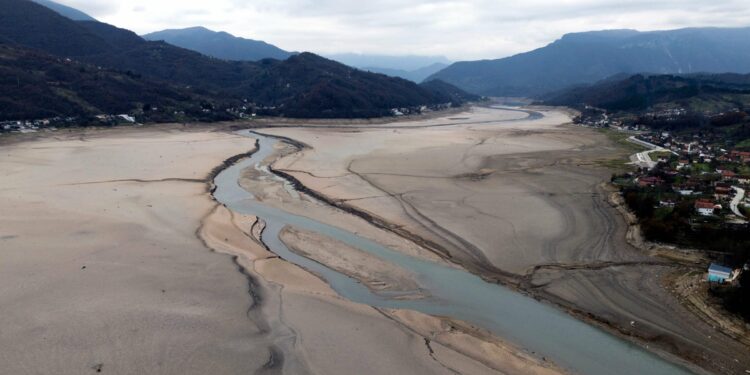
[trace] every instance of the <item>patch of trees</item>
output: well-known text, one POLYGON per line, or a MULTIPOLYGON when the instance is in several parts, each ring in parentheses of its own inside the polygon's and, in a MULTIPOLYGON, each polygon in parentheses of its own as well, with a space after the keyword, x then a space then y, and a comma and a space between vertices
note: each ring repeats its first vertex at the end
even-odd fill
MULTIPOLYGON (((407 80, 361 71, 310 53, 300 53, 283 61, 268 59, 257 62, 220 60, 162 42, 146 41, 130 31, 94 21, 75 22, 33 2, 17 0, 0 0, 0 49, 0 71, 0 105, 11 110, 0 114, 5 119, 30 119, 57 116, 81 116, 95 114, 127 113, 147 103, 161 109, 177 109, 178 113, 204 100, 217 103, 217 108, 228 102, 250 102, 272 114, 296 117, 376 117, 390 115, 390 109, 435 105, 452 102, 465 94, 446 84, 421 86, 407 80)), ((200 118, 223 118, 227 115, 216 110, 194 114, 200 118)), ((144 111, 154 118, 166 116, 144 111)))
POLYGON ((637 123, 644 125, 652 129, 659 130, 671 130, 694 129, 704 127, 708 125, 710 121, 707 117, 700 114, 695 113, 673 118, 667 118, 648 116, 642 116, 638 117, 637 123))
POLYGON ((658 191, 652 188, 627 187, 622 190, 623 196, 627 205, 637 216, 644 236, 651 241, 673 243, 687 247, 707 250, 725 254, 723 261, 738 266, 743 264, 750 259, 750 231, 747 225, 735 225, 723 223, 719 220, 703 219, 695 220, 694 200, 686 200, 677 202, 674 208, 659 208, 658 191))
POLYGON ((712 289, 711 291, 713 295, 721 299, 725 308, 730 311, 743 317, 746 321, 750 321, 750 271, 744 271, 739 280, 740 288, 722 288, 712 289))

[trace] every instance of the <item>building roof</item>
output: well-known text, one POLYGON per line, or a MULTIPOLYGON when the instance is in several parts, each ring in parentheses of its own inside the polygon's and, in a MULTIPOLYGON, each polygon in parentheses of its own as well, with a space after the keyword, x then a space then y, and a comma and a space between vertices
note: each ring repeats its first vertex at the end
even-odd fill
POLYGON ((709 266, 708 272, 713 274, 725 276, 729 277, 732 273, 734 271, 730 268, 713 263, 709 266))
POLYGON ((715 204, 712 202, 700 200, 699 200, 695 202, 695 208, 698 209, 713 209, 715 208, 715 204))

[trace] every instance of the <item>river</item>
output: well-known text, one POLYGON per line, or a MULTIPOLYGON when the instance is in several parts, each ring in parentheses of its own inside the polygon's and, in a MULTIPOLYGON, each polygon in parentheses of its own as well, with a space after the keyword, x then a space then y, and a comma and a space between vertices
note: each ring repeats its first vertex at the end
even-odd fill
POLYGON ((576 319, 564 312, 502 286, 489 283, 466 271, 405 255, 344 230, 306 217, 295 215, 261 203, 239 185, 240 175, 245 168, 255 168, 263 173, 270 174, 264 162, 273 152, 277 139, 245 131, 241 135, 259 139, 259 149, 251 157, 242 160, 218 174, 215 179, 215 199, 237 213, 256 216, 268 223, 263 235, 264 243, 277 255, 324 278, 339 295, 352 301, 382 308, 408 309, 436 316, 447 316, 482 327, 525 350, 550 359, 560 366, 576 373, 596 375, 605 374, 654 374, 691 374, 689 370, 667 361, 643 348, 576 319), (324 235, 364 251, 411 272, 416 276, 421 289, 425 290, 428 297, 415 300, 397 299, 392 295, 375 293, 359 282, 316 262, 291 252, 278 237, 280 232, 286 225, 324 235))

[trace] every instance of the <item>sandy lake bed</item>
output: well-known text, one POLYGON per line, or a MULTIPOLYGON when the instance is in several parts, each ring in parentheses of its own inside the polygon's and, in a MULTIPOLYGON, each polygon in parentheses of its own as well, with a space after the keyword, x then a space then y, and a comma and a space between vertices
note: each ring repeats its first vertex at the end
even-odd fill
POLYGON ((553 302, 570 313, 670 356, 674 355, 717 372, 734 373, 750 366, 748 349, 690 313, 667 290, 662 279, 672 272, 687 272, 678 265, 658 259, 626 242, 629 226, 610 200, 611 191, 604 184, 613 172, 606 167, 612 159, 625 159, 627 154, 598 131, 571 126, 568 112, 536 107, 537 117, 492 108, 475 108, 454 118, 358 129, 276 128, 261 131, 294 139, 310 146, 276 161, 273 168, 289 174, 336 205, 371 216, 388 229, 433 250, 436 254, 485 278, 516 287, 537 298, 553 302))
POLYGON ((339 298, 322 280, 268 252, 257 240, 262 227, 255 218, 236 215, 214 202, 209 193, 211 171, 228 158, 254 150, 254 140, 199 125, 188 129, 177 126, 62 132, 5 140, 0 161, 0 305, 0 367, 3 373, 23 374, 148 373, 175 374, 319 373, 334 374, 453 373, 454 369, 468 373, 554 373, 549 367, 499 341, 454 331, 440 319, 411 312, 383 312, 339 298), (440 340, 426 343, 425 336, 440 340))
MULTIPOLYGON (((7 139, 0 146, 0 349, 0 367, 9 373, 79 374, 88 372, 184 374, 305 373, 335 374, 456 373, 552 374, 563 371, 551 363, 465 322, 408 311, 377 308, 344 300, 319 277, 278 257, 263 245, 263 219, 235 213, 211 199, 211 172, 233 156, 251 152, 256 146, 253 139, 232 133, 229 126, 162 126, 48 133, 7 139)), ((238 183, 264 204, 334 225, 408 255, 468 271, 547 302, 579 318, 648 348, 671 360, 692 362, 713 373, 732 373, 750 367, 748 349, 688 312, 661 282, 676 266, 631 246, 626 240, 628 225, 609 200, 607 160, 627 156, 602 133, 568 125, 569 113, 542 108, 523 111, 475 106, 462 112, 392 123, 351 125, 299 122, 254 130, 297 141, 277 148, 272 156, 272 168, 293 177, 308 190, 307 194, 249 167, 238 183)), ((409 292, 407 299, 424 297, 412 275, 326 237, 289 227, 280 238, 298 253, 357 279, 373 290, 409 292)))

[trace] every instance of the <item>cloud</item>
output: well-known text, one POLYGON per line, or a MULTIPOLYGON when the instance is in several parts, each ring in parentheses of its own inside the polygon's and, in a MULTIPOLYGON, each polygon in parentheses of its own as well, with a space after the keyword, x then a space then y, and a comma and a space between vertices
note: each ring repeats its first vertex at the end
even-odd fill
POLYGON ((570 32, 618 28, 652 30, 699 26, 750 27, 750 8, 745 0, 615 0, 527 0, 521 1, 499 0, 375 0, 358 2, 346 0, 130 0, 59 0, 64 3, 87 12, 103 21, 142 33, 168 28, 202 26, 225 31, 244 37, 264 40, 289 50, 329 53, 352 52, 380 54, 415 54, 444 55, 455 60, 502 57, 540 47, 570 32))

